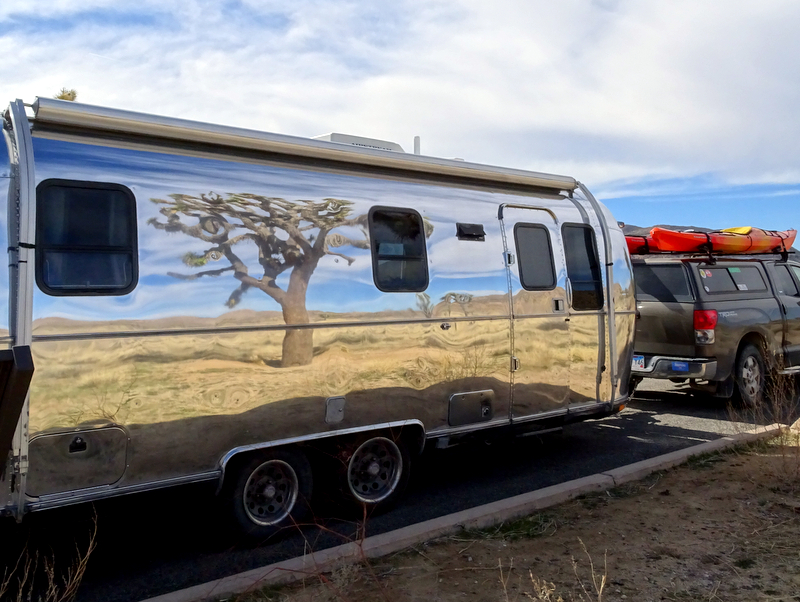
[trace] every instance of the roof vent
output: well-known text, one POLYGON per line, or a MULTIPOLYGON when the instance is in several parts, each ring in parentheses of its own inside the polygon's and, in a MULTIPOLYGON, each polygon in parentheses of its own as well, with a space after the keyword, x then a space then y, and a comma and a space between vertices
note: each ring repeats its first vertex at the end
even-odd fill
POLYGON ((324 135, 316 136, 312 139, 327 141, 342 144, 346 144, 365 148, 405 153, 399 144, 393 142, 363 137, 338 133, 330 133, 324 135))

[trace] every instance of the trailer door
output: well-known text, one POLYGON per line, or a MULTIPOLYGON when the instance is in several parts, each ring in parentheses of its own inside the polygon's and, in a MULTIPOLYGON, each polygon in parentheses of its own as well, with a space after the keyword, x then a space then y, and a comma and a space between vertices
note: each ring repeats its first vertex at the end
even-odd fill
POLYGON ((549 413, 562 413, 569 403, 571 362, 569 319, 567 307, 567 274, 560 229, 555 215, 548 209, 515 205, 507 205, 500 208, 500 219, 503 230, 510 290, 512 317, 512 420, 519 423, 549 413))

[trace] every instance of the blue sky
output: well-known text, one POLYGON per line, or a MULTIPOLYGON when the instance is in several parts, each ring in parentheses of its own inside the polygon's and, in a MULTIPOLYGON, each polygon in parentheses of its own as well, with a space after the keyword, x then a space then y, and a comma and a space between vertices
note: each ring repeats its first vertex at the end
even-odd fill
POLYGON ((639 225, 666 223, 721 227, 754 225, 777 230, 800 226, 800 120, 796 117, 800 99, 800 3, 790 0, 708 2, 639 0, 425 0, 398 0, 388 3, 360 0, 229 1, 125 0, 3 0, 0 13, 0 102, 54 95, 63 86, 77 89, 81 102, 304 136, 336 131, 392 140, 411 150, 415 134, 421 136, 423 154, 574 176, 586 184, 624 222, 639 225))

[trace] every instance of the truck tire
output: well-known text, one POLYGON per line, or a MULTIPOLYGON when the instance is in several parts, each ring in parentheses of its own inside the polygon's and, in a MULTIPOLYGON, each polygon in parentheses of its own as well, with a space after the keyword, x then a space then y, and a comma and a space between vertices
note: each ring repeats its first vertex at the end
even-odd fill
POLYGON ((753 344, 747 344, 742 349, 737 359, 735 370, 735 375, 737 399, 745 407, 755 407, 761 403, 764 397, 766 386, 766 379, 767 375, 763 358, 759 350, 753 344))
POLYGON ((251 540, 263 540, 273 537, 281 531, 301 524, 309 514, 313 482, 311 466, 303 451, 295 449, 274 449, 255 453, 238 463, 225 481, 224 498, 235 529, 242 536, 251 540))

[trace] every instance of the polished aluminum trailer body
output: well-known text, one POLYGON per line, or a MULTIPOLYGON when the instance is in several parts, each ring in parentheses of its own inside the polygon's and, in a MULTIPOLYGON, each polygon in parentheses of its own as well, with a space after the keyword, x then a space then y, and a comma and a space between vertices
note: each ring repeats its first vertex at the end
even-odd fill
POLYGON ((11 267, 0 267, 2 347, 31 346, 35 371, 0 485, 0 510, 20 517, 24 512, 188 482, 222 480, 230 459, 257 449, 303 444, 359 432, 410 432, 417 448, 434 439, 444 446, 458 437, 495 428, 536 429, 614 413, 627 399, 635 308, 630 263, 624 238, 611 214, 574 179, 197 123, 40 98, 31 108, 17 100, 3 116, 9 155, 0 157, 0 207, 11 267), (42 234, 50 219, 36 213, 48 191, 95 184, 118 189, 136 201, 132 220, 134 273, 131 288, 111 294, 70 294, 50 281, 42 234), (375 275, 387 260, 376 257, 370 239, 381 210, 391 217, 396 207, 424 222, 425 282, 400 291, 376 285, 375 275), (570 280, 566 239, 594 241, 600 305, 588 308, 579 283, 570 280), (525 257, 526 237, 549 243, 551 258, 525 257), (519 267, 546 281, 545 264, 552 266, 552 285, 523 287, 519 267))

